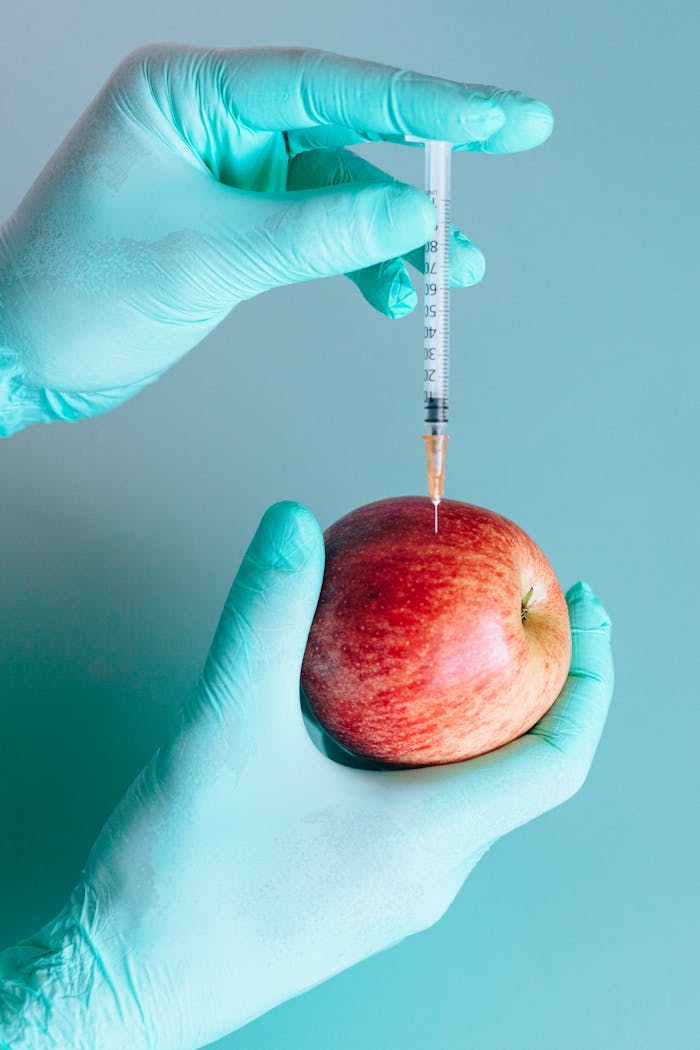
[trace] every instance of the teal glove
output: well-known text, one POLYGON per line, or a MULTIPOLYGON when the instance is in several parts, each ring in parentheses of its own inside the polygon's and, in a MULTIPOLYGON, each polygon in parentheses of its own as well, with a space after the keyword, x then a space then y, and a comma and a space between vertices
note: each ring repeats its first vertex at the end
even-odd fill
POLYGON ((313 516, 297 504, 279 503, 266 513, 232 586, 200 683, 174 734, 135 781, 97 839, 80 882, 63 911, 38 934, 0 956, 0 1045, 22 1050, 192 1050, 218 1038, 287 999, 433 923, 442 916, 472 868, 497 838, 568 799, 585 780, 603 727, 612 690, 610 627, 605 610, 584 583, 568 592, 573 648, 570 676, 553 708, 529 733, 495 752, 453 766, 378 772, 333 763, 312 744, 299 705, 300 666, 323 575, 323 539, 313 516))
MULTIPOLYGON (((347 273, 374 307, 393 318, 411 311, 417 301, 403 258, 422 270, 422 245, 433 228, 434 210, 421 189, 403 185, 344 148, 349 144, 377 140, 404 142, 404 133, 455 141, 460 149, 503 153, 535 147, 549 136, 553 120, 549 108, 521 94, 454 82, 310 49, 221 50, 160 45, 136 50, 122 62, 58 150, 0 233, 0 434, 10 434, 31 422, 92 416, 117 405, 147 385, 204 338, 240 302, 278 285, 347 273)), ((485 266, 480 252, 454 230, 454 284, 478 282, 485 266)))

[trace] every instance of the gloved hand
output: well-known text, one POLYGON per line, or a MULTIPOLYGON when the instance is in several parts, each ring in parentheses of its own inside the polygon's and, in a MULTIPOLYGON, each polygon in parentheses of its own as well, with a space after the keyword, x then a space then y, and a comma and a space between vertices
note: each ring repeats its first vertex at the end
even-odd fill
POLYGON ((568 799, 585 780, 604 724, 612 688, 609 620, 586 584, 577 584, 567 593, 573 637, 571 672, 560 696, 548 714, 525 736, 490 754, 451 766, 376 772, 336 764, 319 752, 306 732, 299 704, 300 666, 323 574, 323 539, 313 516, 297 504, 279 503, 266 512, 233 584, 199 685, 170 742, 159 750, 126 794, 94 845, 80 882, 63 911, 34 937, 0 956, 0 1045, 22 1050, 191 1050, 215 1039, 355 963, 434 923, 445 911, 476 862, 498 837, 568 799))
MULTIPOLYGON (((122 62, 65 140, 0 233, 0 435, 11 433, 32 422, 92 416, 115 406, 151 382, 214 329, 239 302, 279 285, 347 272, 371 304, 392 318, 409 312, 417 301, 402 257, 423 269, 422 246, 434 227, 434 209, 421 189, 401 184, 343 147, 372 140, 404 142, 404 133, 454 141, 458 149, 511 152, 536 146, 548 137, 553 122, 549 108, 519 93, 458 83, 320 51, 300 49, 211 49, 159 45, 136 50, 122 62)), ((455 230, 453 237, 454 284, 465 285, 480 279, 484 266, 482 254, 455 230)))

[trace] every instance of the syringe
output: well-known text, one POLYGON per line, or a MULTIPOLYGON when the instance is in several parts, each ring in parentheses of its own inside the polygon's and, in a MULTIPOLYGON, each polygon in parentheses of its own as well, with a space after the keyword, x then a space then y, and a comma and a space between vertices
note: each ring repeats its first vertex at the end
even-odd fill
POLYGON ((432 237, 425 245, 424 278, 424 419, 428 433, 424 435, 427 460, 428 493, 435 508, 435 532, 438 532, 438 506, 444 494, 445 464, 448 437, 449 353, 451 198, 451 142, 426 140, 405 136, 408 141, 425 142, 425 189, 437 211, 437 221, 432 237))

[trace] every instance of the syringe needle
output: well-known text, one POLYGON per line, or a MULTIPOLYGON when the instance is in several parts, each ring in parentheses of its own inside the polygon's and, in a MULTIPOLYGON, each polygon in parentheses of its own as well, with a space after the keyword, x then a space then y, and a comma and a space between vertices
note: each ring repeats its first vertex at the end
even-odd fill
POLYGON ((435 524, 434 529, 436 535, 438 532, 438 511, 439 501, 434 501, 435 515, 435 524))

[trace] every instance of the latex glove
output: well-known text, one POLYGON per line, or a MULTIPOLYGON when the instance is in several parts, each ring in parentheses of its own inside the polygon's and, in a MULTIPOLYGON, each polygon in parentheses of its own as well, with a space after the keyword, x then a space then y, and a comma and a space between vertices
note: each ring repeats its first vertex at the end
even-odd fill
POLYGON ((498 837, 569 798, 584 782, 604 724, 612 687, 610 625, 604 609, 584 583, 567 593, 573 637, 571 673, 554 707, 529 733, 493 753, 451 766, 377 772, 337 765, 318 751, 306 731, 299 704, 300 665, 323 577, 323 540, 313 516, 297 504, 281 503, 267 511, 232 586, 199 686, 174 735, 132 785, 97 840, 80 882, 63 912, 34 937, 0 957, 0 1041, 14 1050, 183 1050, 204 1045, 341 970, 433 924, 443 914, 477 861, 498 837))
MULTIPOLYGON (((297 49, 219 50, 159 44, 134 51, 119 66, 64 141, 0 233, 0 434, 8 434, 31 422, 91 416, 115 406, 151 382, 215 328, 238 303, 279 285, 347 272, 374 306, 392 318, 410 311, 417 301, 402 256, 422 268, 422 251, 409 253, 425 242, 434 225, 434 209, 421 189, 401 184, 342 147, 370 140, 404 141, 404 133, 455 141, 460 149, 511 152, 538 145, 551 133, 552 117, 548 107, 521 94, 454 82, 315 50, 297 49)), ((453 259, 455 283, 465 285, 481 279, 482 254, 455 231, 453 259)))

